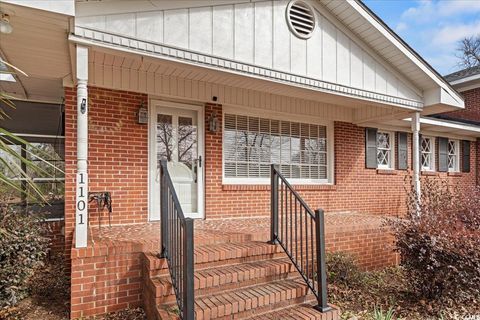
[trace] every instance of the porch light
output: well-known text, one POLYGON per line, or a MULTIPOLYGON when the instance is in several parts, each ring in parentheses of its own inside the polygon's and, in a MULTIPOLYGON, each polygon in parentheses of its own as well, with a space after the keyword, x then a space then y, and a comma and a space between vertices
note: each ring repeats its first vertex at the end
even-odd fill
POLYGON ((218 124, 219 120, 218 120, 216 111, 214 111, 209 118, 209 131, 213 133, 216 133, 218 130, 218 124))
POLYGON ((144 104, 143 100, 138 110, 137 115, 138 118, 137 119, 138 124, 147 124, 148 122, 148 111, 144 104))
POLYGON ((80 110, 82 114, 85 114, 86 110, 86 100, 87 99, 83 98, 81 103, 80 110))
POLYGON ((12 33, 13 29, 13 28, 10 23, 10 17, 8 14, 0 13, 1 14, 0 19, 0 33, 8 34, 12 33))

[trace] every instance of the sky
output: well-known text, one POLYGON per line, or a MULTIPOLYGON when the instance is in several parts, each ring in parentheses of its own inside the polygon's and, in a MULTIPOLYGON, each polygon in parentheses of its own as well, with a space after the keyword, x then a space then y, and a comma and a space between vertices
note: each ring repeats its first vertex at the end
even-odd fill
POLYGON ((466 37, 474 35, 480 35, 480 0, 364 0, 365 4, 383 20, 405 41, 439 72, 443 75, 459 70, 457 52, 458 41, 466 37))

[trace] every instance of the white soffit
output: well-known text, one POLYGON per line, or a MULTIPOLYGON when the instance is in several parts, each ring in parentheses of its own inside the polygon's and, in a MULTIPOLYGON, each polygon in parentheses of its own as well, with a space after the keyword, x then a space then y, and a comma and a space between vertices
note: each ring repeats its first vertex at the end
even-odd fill
POLYGON ((9 94, 19 99, 49 102, 58 102, 62 100, 63 92, 62 79, 71 73, 70 60, 68 45, 69 16, 67 15, 9 3, 1 2, 0 7, 1 11, 10 15, 10 22, 14 31, 10 34, 1 34, 0 39, 0 57, 25 72, 29 76, 15 75, 17 82, 9 84, 4 82, 0 83, 0 87, 9 94))

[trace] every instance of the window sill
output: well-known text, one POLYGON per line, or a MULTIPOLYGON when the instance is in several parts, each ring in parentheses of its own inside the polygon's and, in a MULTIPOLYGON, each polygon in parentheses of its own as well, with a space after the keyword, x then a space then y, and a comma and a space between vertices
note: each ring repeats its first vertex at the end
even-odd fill
POLYGON ((437 172, 433 171, 422 171, 421 174, 423 176, 437 176, 438 174, 437 172))
MULTIPOLYGON (((263 185, 233 184, 222 184, 222 191, 270 191, 270 185, 263 185)), ((298 184, 300 185, 293 185, 293 188, 298 191, 301 190, 324 191, 331 191, 336 190, 336 185, 327 184, 321 185, 322 184, 313 185, 304 185, 298 184)))
POLYGON ((377 174, 388 175, 397 175, 397 172, 395 170, 391 169, 378 169, 376 170, 377 174))
POLYGON ((461 177, 462 175, 462 173, 460 172, 448 172, 448 176, 457 177, 461 177))

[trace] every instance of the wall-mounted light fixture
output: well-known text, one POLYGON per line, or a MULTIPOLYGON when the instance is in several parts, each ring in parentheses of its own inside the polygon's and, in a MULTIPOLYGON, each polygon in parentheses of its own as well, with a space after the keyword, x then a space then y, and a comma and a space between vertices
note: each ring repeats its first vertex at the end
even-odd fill
POLYGON ((87 99, 83 98, 80 106, 80 110, 82 114, 85 114, 87 106, 86 105, 86 100, 87 99))
POLYGON ((219 121, 217 117, 217 113, 215 110, 210 116, 208 122, 209 120, 209 131, 213 133, 215 133, 218 131, 219 127, 219 121))
POLYGON ((147 124, 148 122, 148 111, 144 104, 143 100, 137 112, 137 120, 138 124, 147 124))
POLYGON ((8 14, 2 13, 0 11, 0 33, 8 34, 12 33, 13 29, 13 28, 10 23, 10 17, 8 14))

